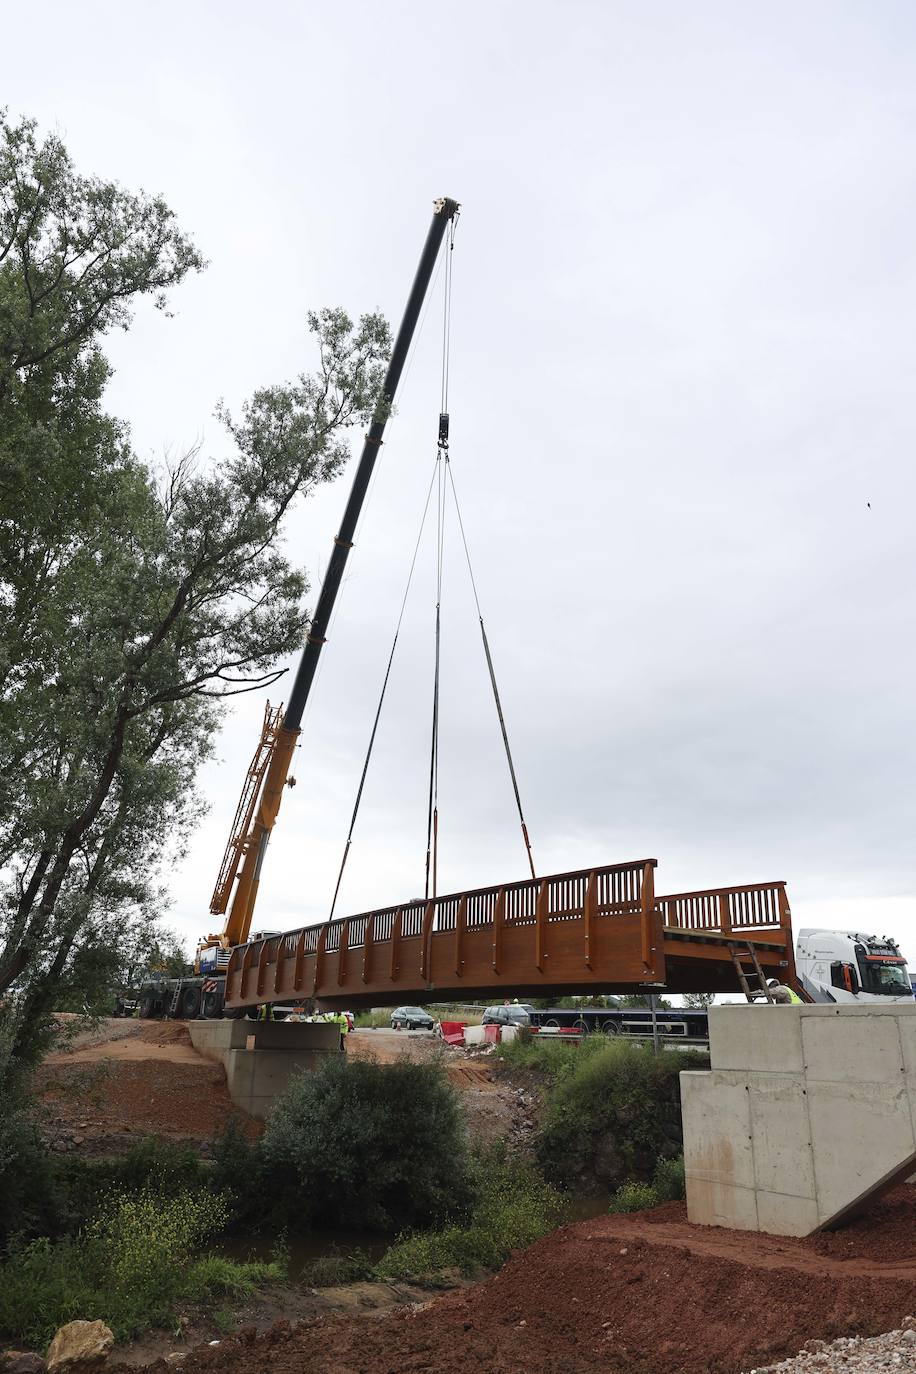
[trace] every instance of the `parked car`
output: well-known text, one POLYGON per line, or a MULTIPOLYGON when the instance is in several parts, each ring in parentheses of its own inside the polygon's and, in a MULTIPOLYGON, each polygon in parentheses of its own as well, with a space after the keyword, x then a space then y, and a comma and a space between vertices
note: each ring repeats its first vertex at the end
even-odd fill
POLYGON ((398 1029, 405 1028, 409 1030, 420 1029, 434 1029, 437 1021, 421 1008, 413 1006, 403 1006, 395 1009, 391 1014, 391 1029, 398 1029))
POLYGON ((482 1020, 483 1025, 525 1026, 530 1024, 530 1018, 535 1009, 529 1004, 514 1003, 509 1005, 499 1005, 486 1007, 482 1020))

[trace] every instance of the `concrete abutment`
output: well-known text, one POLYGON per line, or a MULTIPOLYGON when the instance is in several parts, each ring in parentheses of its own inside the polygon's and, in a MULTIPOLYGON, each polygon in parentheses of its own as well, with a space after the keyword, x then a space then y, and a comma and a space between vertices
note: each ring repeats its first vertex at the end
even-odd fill
POLYGON ((681 1086, 688 1215, 690 1222, 796 1236, 833 1226, 855 1214, 886 1187, 912 1174, 916 1165, 916 1003, 885 1006, 732 1005, 709 1010, 711 1071, 682 1073, 681 1086))
POLYGON ((314 1071, 326 1055, 339 1053, 340 1033, 337 1024, 277 1021, 265 1022, 226 1019, 191 1021, 188 1025, 191 1040, 197 1052, 224 1065, 230 1097, 234 1104, 255 1118, 264 1120, 292 1077, 300 1073, 314 1071))

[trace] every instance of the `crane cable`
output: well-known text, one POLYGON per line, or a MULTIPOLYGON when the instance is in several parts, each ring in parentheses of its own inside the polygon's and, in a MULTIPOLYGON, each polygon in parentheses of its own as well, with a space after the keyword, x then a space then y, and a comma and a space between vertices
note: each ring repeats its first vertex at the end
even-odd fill
POLYGON ((388 661, 361 775, 344 850, 327 922, 333 917, 352 841, 360 805, 397 645, 428 512, 436 475, 434 470, 427 492, 418 532, 388 661))
POLYGON ((537 878, 528 830, 524 815, 517 778, 512 755, 493 662, 480 604, 452 470, 450 463, 447 471, 454 501, 458 524, 476 606, 484 651, 502 736, 529 866, 532 878, 537 878))

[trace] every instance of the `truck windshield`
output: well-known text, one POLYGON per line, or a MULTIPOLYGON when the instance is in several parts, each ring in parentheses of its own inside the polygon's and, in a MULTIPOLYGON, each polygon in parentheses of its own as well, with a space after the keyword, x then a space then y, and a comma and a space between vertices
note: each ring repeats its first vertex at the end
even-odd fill
POLYGON ((863 990, 872 994, 895 996, 914 995, 910 982, 905 962, 868 958, 859 953, 858 962, 863 990))

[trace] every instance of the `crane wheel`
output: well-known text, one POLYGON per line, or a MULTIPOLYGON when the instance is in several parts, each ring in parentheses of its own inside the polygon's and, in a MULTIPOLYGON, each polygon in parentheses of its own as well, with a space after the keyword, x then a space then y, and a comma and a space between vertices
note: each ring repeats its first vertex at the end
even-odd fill
POLYGON ((223 1013, 223 998, 220 989, 211 989, 203 993, 201 1010, 204 1017, 208 1019, 219 1019, 223 1013))
POLYGON ((200 1011, 201 997, 200 988, 193 986, 189 986, 182 991, 178 1012, 180 1017, 187 1020, 195 1019, 200 1011))

